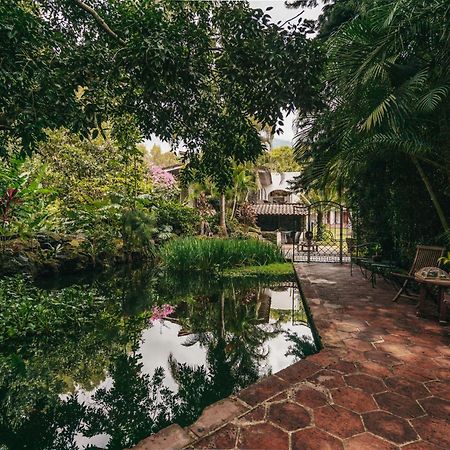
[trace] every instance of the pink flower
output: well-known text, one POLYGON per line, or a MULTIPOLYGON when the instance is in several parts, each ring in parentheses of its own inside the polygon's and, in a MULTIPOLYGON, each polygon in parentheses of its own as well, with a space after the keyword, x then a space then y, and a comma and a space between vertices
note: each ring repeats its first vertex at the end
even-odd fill
POLYGON ((151 323, 152 322, 158 320, 162 321, 164 319, 169 316, 175 311, 174 307, 168 304, 165 304, 161 306, 154 306, 152 310, 152 314, 150 318, 151 323))
POLYGON ((176 181, 172 174, 167 172, 158 166, 152 166, 150 169, 150 176, 155 184, 160 187, 165 187, 172 188, 176 186, 176 181))

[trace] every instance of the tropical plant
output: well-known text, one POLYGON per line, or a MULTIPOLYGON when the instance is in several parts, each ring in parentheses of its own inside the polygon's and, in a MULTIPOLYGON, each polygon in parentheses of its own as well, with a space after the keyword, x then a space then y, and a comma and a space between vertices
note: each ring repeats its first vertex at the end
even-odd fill
POLYGON ((301 113, 299 119, 299 134, 296 147, 297 158, 306 165, 301 182, 308 187, 321 188, 332 183, 348 197, 352 205, 362 211, 361 218, 368 228, 372 227, 377 210, 380 217, 379 231, 392 236, 385 239, 393 245, 405 246, 404 239, 421 240, 421 226, 407 231, 413 236, 402 236, 403 223, 411 220, 417 212, 434 209, 435 222, 440 223, 440 233, 427 215, 424 231, 429 230, 427 240, 436 239, 437 234, 448 234, 449 196, 448 186, 450 173, 448 169, 449 151, 446 142, 449 130, 448 125, 449 59, 448 7, 444 0, 425 2, 414 0, 361 2, 355 18, 339 27, 325 42, 328 59, 322 96, 325 106, 313 114, 301 113), (401 190, 405 182, 411 191, 410 200, 405 200, 401 190), (378 203, 384 205, 387 217, 381 220, 384 212, 378 203))

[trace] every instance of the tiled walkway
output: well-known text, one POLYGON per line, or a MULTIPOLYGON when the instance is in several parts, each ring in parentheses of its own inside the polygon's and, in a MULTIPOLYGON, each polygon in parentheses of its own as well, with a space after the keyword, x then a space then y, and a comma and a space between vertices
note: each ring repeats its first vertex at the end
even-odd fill
POLYGON ((237 395, 209 407, 195 424, 186 430, 174 425, 139 444, 135 450, 202 449, 209 448, 220 449, 285 450, 346 449, 359 450, 382 449, 428 450, 450 448, 450 351, 448 335, 449 328, 438 325, 437 320, 417 319, 413 304, 408 300, 395 304, 391 302, 394 290, 380 281, 375 289, 357 273, 350 278, 348 266, 325 264, 305 264, 297 267, 297 272, 324 345, 324 350, 244 390, 237 395))

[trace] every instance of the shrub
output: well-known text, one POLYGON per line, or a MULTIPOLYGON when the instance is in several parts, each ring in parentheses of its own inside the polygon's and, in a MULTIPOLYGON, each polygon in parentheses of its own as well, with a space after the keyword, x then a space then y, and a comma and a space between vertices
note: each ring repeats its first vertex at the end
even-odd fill
POLYGON ((284 261, 283 255, 277 247, 270 243, 255 239, 248 239, 244 240, 240 239, 197 238, 187 237, 168 242, 161 250, 162 259, 164 263, 169 270, 176 271, 198 272, 199 271, 208 272, 221 271, 227 268, 235 267, 263 265, 284 261))
POLYGON ((105 298, 91 291, 78 287, 73 287, 58 291, 45 291, 34 286, 29 280, 22 277, 0 279, 0 344, 4 345, 9 340, 23 339, 28 336, 62 332, 67 334, 70 330, 91 322, 99 314, 99 308, 105 304, 105 298))
POLYGON ((170 226, 174 234, 181 235, 198 234, 200 218, 198 212, 192 208, 184 205, 177 201, 161 201, 156 208, 157 226, 161 229, 166 226, 170 226))

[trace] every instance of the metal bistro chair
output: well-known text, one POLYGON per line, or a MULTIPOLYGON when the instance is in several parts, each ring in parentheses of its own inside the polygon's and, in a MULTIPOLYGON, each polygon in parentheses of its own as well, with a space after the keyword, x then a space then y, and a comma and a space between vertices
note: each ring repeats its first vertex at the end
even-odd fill
POLYGON ((414 281, 414 274, 421 269, 425 267, 435 267, 439 265, 439 258, 443 256, 445 249, 444 247, 430 246, 418 245, 416 249, 416 254, 412 265, 408 273, 409 274, 395 273, 390 274, 396 277, 405 279, 400 289, 395 296, 392 301, 396 302, 401 295, 409 298, 415 298, 409 294, 407 289, 409 281, 414 281))
POLYGON ((346 242, 349 256, 350 256, 350 273, 353 277, 353 266, 356 265, 360 268, 362 275, 367 279, 367 268, 363 263, 367 258, 364 258, 360 253, 361 251, 370 249, 371 245, 372 246, 376 244, 372 242, 357 244, 357 238, 346 238, 346 242), (365 269, 363 271, 363 264, 365 269))

